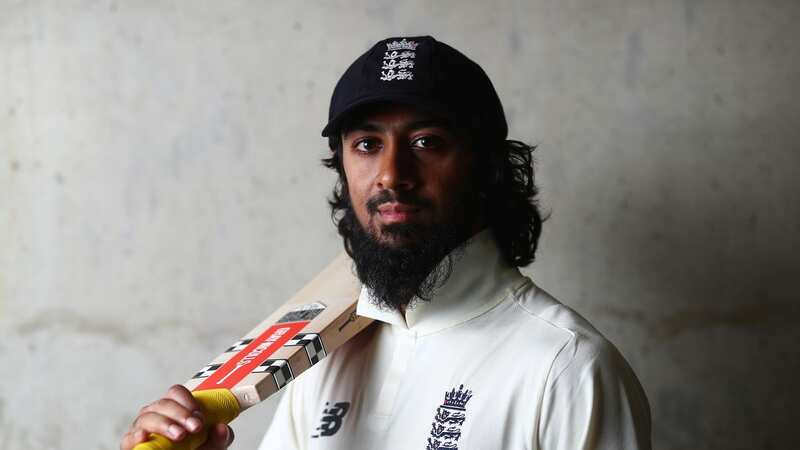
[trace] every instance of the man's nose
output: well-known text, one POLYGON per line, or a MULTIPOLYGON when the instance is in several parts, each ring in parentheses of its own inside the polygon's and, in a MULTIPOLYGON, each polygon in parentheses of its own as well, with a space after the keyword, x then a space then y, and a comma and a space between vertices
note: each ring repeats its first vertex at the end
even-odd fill
POLYGON ((417 185, 416 163, 414 159, 413 151, 408 146, 396 141, 392 141, 385 144, 380 156, 380 162, 379 173, 377 179, 377 186, 379 189, 394 190, 411 190, 417 185))

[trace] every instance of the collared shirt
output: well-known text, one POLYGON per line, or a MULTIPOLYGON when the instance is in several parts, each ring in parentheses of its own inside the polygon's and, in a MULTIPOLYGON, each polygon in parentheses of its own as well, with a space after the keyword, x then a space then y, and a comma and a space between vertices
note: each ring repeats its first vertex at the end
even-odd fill
POLYGON ((614 347, 584 319, 549 295, 504 261, 490 231, 483 231, 470 240, 460 255, 455 257, 452 274, 429 302, 416 302, 403 313, 376 306, 365 288, 360 294, 357 314, 375 319, 374 324, 289 385, 259 449, 418 449, 422 450, 513 449, 570 450, 583 449, 650 449, 650 413, 645 393, 626 361, 614 347))

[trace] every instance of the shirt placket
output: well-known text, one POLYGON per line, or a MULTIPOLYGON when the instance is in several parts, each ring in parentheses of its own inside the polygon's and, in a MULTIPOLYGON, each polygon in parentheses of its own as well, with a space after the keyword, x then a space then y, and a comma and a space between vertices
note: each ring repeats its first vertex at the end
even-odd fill
POLYGON ((401 387, 404 380, 407 375, 414 351, 416 343, 416 333, 394 327, 395 346, 391 361, 382 385, 380 389, 374 411, 375 415, 388 418, 393 414, 401 387))

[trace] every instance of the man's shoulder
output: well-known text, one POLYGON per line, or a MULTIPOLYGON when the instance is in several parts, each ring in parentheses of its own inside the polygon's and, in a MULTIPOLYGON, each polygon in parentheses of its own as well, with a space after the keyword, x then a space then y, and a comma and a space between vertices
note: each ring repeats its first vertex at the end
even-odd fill
POLYGON ((531 281, 520 288, 514 295, 514 313, 517 319, 527 323, 520 324, 522 328, 538 335, 545 334, 550 335, 558 346, 552 369, 556 373, 563 370, 568 366, 616 366, 623 358, 615 346, 586 319, 576 311, 565 305, 531 281))
POLYGON ((606 340, 584 317, 558 300, 527 277, 527 282, 521 285, 512 295, 515 309, 514 313, 518 315, 521 320, 537 322, 542 326, 548 327, 565 335, 591 341, 601 341, 606 340))

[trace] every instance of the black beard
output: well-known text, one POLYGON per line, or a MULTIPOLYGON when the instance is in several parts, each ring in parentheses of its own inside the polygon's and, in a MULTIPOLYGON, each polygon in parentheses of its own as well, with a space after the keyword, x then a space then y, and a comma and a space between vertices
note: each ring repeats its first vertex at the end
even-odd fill
POLYGON ((352 208, 348 206, 341 220, 349 222, 351 232, 349 237, 350 249, 359 279, 368 289, 373 299, 379 306, 394 310, 400 310, 414 300, 430 301, 436 290, 446 282, 452 271, 454 251, 467 237, 462 227, 446 224, 439 224, 430 226, 415 224, 394 224, 383 227, 380 232, 384 235, 393 235, 401 245, 390 245, 379 242, 377 238, 363 228, 356 218, 352 208))

